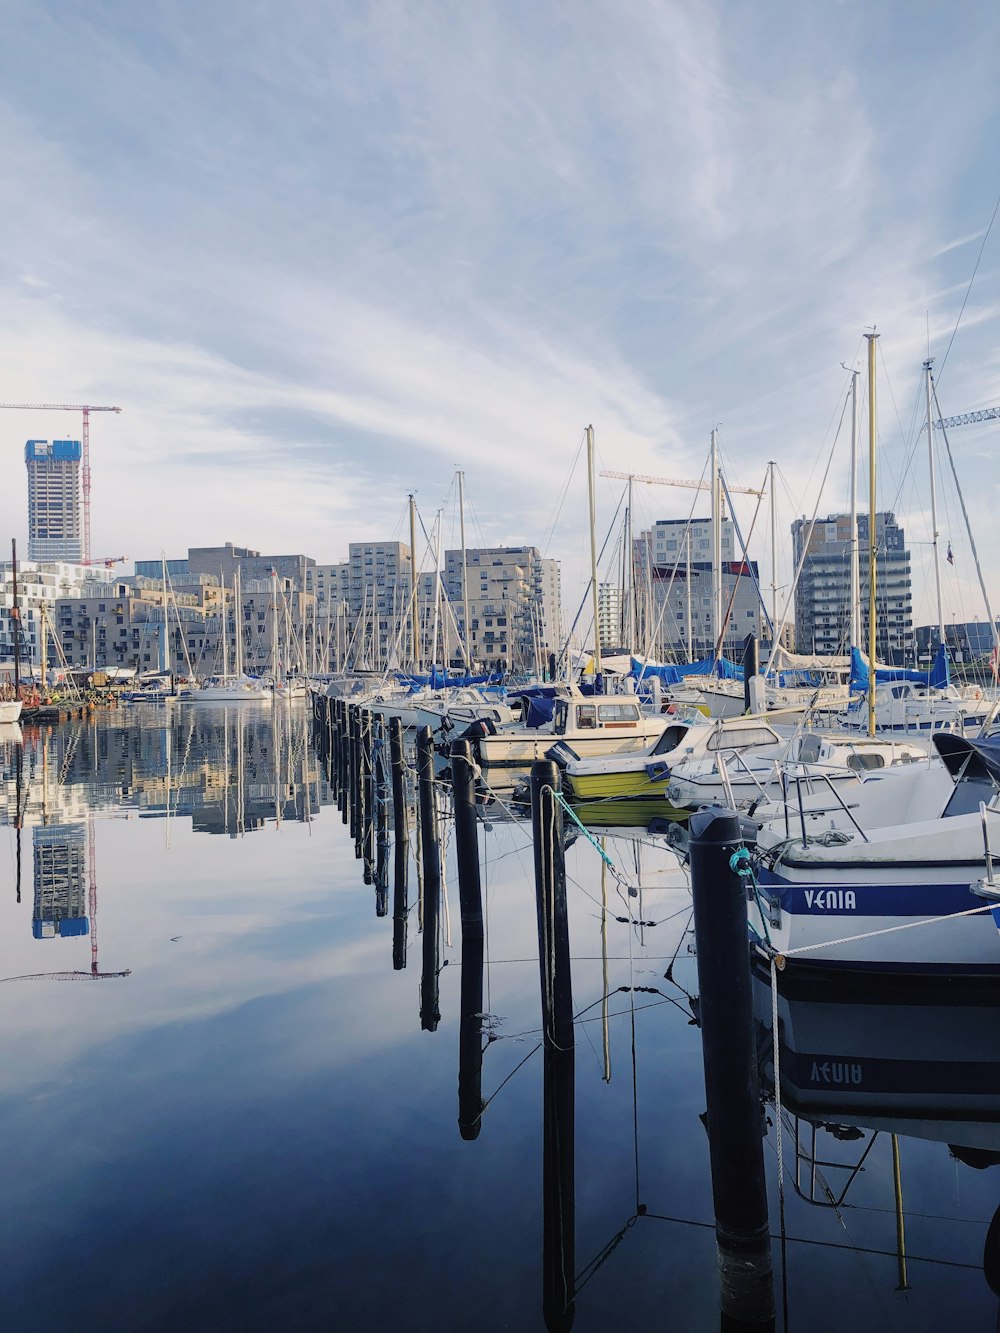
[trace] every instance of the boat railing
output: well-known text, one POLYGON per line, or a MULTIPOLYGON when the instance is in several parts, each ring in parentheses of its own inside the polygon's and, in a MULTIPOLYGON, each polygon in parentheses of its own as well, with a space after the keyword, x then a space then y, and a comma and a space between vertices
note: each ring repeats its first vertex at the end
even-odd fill
MULTIPOLYGON (((825 773, 811 774, 805 777, 801 775, 792 775, 783 770, 781 775, 785 820, 786 838, 791 838, 789 807, 789 786, 793 781, 798 805, 799 822, 802 844, 806 846, 809 840, 806 827, 806 814, 802 790, 803 782, 810 784, 817 782, 824 783, 833 797, 836 804, 828 806, 810 806, 809 812, 810 816, 818 816, 834 812, 839 809, 845 814, 865 843, 870 841, 862 826, 851 812, 851 808, 843 799, 830 777, 825 773)), ((859 781, 861 774, 855 774, 859 781)))
POLYGON ((989 824, 989 813, 999 813, 994 807, 990 807, 985 802, 980 801, 979 808, 983 838, 986 873, 986 878, 972 886, 973 892, 982 897, 1000 900, 1000 884, 996 879, 993 856, 991 846, 989 824))

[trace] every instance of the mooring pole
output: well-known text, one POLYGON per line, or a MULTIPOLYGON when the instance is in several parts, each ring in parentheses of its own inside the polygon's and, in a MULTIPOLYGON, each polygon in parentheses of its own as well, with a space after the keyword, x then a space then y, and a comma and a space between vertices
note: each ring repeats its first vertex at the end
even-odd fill
POLYGON ((531 796, 544 1050, 543 1205, 543 1317, 549 1330, 569 1330, 574 1318, 575 1294, 575 1053, 562 808, 555 796, 560 787, 560 772, 554 762, 542 760, 534 763, 531 770, 531 796))
POLYGON ((348 781, 348 806, 350 835, 355 841, 355 855, 358 855, 358 823, 359 817, 358 778, 360 769, 358 731, 359 727, 359 709, 357 705, 349 706, 348 717, 349 752, 348 781))
POLYGON ((482 1097, 482 1065, 484 932, 474 769, 471 746, 467 740, 454 740, 450 749, 462 930, 458 1098, 459 1102, 458 1128, 463 1139, 472 1140, 479 1136, 484 1103, 482 1097))
POLYGON ((423 1030, 436 1031, 440 1018, 438 978, 439 964, 439 910, 441 886, 441 871, 434 784, 434 755, 430 728, 425 726, 418 730, 416 741, 420 831, 424 894, 420 1025, 423 1030))
POLYGON ((753 1031, 750 964, 745 883, 730 865, 730 857, 745 844, 740 819, 732 810, 712 808, 690 816, 690 862, 700 999, 700 1012, 706 1092, 707 1118, 723 1316, 738 1324, 767 1324, 774 1319, 774 1297, 764 1163, 761 1107, 753 1031))
POLYGON ((388 915, 388 884, 387 873, 388 851, 388 813, 390 794, 388 770, 387 736, 384 718, 381 714, 374 714, 374 743, 372 756, 376 838, 376 865, 375 872, 376 894, 376 913, 379 917, 388 915))
POLYGON ((372 713, 366 709, 361 714, 361 769, 363 825, 361 832, 364 883, 369 884, 373 883, 374 873, 375 812, 374 807, 373 749, 374 722, 372 713))
POLYGON ((394 859, 393 942, 393 970, 405 969, 407 951, 409 842, 406 813, 405 792, 405 758, 402 723, 398 717, 392 717, 389 723, 393 824, 394 859))
POLYGON ((349 708, 345 699, 338 702, 338 718, 337 722, 339 737, 338 777, 339 791, 338 804, 342 817, 342 822, 347 824, 349 820, 350 801, 349 788, 350 759, 349 708))

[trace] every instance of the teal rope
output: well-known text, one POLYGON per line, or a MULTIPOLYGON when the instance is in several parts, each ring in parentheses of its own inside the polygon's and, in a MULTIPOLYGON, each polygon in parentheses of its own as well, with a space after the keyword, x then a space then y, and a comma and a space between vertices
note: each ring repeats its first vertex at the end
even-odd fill
POLYGON ((614 861, 586 827, 579 819, 571 807, 560 793, 552 788, 548 788, 553 796, 580 831, 596 850, 609 869, 615 871, 614 861))
POLYGON ((759 888, 754 869, 751 853, 746 847, 740 847, 731 856, 729 860, 730 869, 744 881, 745 888, 752 890, 753 895, 764 930, 766 942, 769 948, 773 948, 768 925, 768 919, 761 902, 759 888))

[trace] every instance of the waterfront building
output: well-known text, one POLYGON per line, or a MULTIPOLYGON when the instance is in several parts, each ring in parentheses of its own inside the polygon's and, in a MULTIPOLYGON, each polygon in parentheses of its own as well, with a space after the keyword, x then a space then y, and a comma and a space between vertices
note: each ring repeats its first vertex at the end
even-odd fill
MULTIPOLYGON (((558 652, 561 646, 558 635, 561 626, 558 561, 544 561, 534 546, 501 547, 471 548, 466 551, 471 650, 474 663, 528 672, 542 670, 550 652, 558 652)), ((462 551, 449 549, 445 555, 444 584, 458 630, 464 642, 464 613, 462 589, 462 551)), ((452 660, 455 666, 462 664, 462 649, 457 645, 452 660)))
POLYGON ((623 604, 622 588, 619 584, 600 583, 598 587, 598 636, 602 652, 613 648, 618 649, 624 647, 622 630, 623 626, 622 616, 623 604))
POLYGON ((82 445, 78 440, 29 440, 24 447, 28 481, 28 556, 31 560, 80 562, 84 557, 81 488, 82 445))
MULTIPOLYGON (((697 660, 711 654, 716 649, 712 602, 712 526, 710 518, 657 520, 651 528, 639 533, 634 543, 637 639, 636 646, 658 659, 697 660)), ((721 527, 723 655, 738 661, 748 633, 761 637, 766 626, 755 581, 759 578, 757 562, 745 561, 736 549, 736 535, 731 519, 723 518, 721 527)))
MULTIPOLYGON (((850 650, 850 572, 852 539, 850 514, 835 514, 816 522, 810 539, 810 520, 801 517, 792 523, 793 563, 796 569, 806 552, 795 593, 796 647, 802 654, 839 655, 850 650)), ((911 661, 914 653, 910 553, 905 544, 905 534, 891 511, 876 513, 876 586, 877 590, 876 647, 878 660, 893 663, 911 661)), ((869 615, 868 583, 870 562, 869 523, 867 514, 858 514, 857 525, 860 577, 861 645, 867 652, 869 615)))
MULTIPOLYGON (((86 595, 87 591, 104 585, 108 577, 106 569, 60 561, 28 561, 18 561, 17 584, 20 613, 20 659, 26 675, 39 669, 43 658, 52 669, 59 665, 56 644, 56 604, 59 599, 86 595), (42 647, 43 622, 46 627, 46 643, 42 647)), ((9 669, 14 659, 14 623, 12 618, 14 583, 13 562, 3 560, 0 564, 0 668, 9 669)))

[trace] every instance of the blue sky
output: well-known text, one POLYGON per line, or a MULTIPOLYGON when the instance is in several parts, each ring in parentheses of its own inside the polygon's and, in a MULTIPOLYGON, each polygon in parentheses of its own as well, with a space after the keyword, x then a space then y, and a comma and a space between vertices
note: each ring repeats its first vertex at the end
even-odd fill
MULTIPOLYGON (((914 546, 915 596, 926 611, 927 483, 903 478, 927 337, 940 365, 1000 189, 1000 129, 996 81, 1000 12, 994 5, 715 3, 231 3, 6 3, 0 66, 0 399, 120 403, 123 415, 94 419, 94 553, 147 557, 221 540, 340 559, 351 539, 394 533, 409 489, 430 517, 462 465, 484 540, 543 543, 587 421, 594 424, 604 465, 672 476, 700 476, 710 428, 718 423, 732 480, 758 486, 770 456, 783 468, 782 525, 812 508, 839 404, 865 328, 879 327, 885 503, 895 501, 914 546)), ((990 237, 939 387, 946 414, 1000 403, 1000 222, 990 237)), ((0 412, 0 533, 26 537, 23 440, 78 433, 74 418, 0 412)), ((997 424, 956 431, 952 441, 988 566, 997 569, 997 424)), ((583 556, 583 477, 576 474, 548 551, 565 559, 570 588, 583 556)), ((941 523, 959 555, 945 595, 962 618, 980 612, 953 498, 941 523)), ((657 487, 639 499, 639 518, 686 515, 690 494, 657 487)), ((820 507, 831 512, 847 499, 846 450, 842 444, 820 507)), ((605 482, 600 511, 610 517, 617 495, 605 482)))

